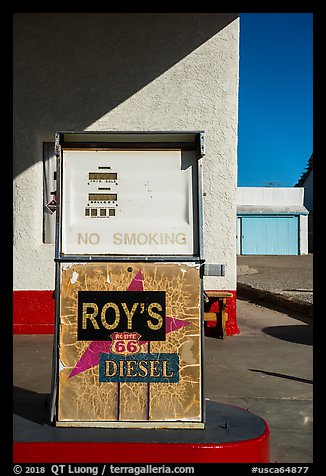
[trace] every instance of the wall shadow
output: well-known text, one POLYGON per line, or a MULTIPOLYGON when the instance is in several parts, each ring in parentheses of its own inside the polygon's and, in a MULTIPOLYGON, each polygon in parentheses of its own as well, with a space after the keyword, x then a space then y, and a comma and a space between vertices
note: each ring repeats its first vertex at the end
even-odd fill
MULTIPOLYGON (((13 30, 14 86, 14 128, 17 140, 16 154, 19 158, 14 165, 15 177, 40 159, 33 154, 24 154, 24 145, 18 145, 29 140, 35 142, 35 131, 51 133, 56 130, 83 130, 130 97, 192 52, 238 17, 235 13, 152 13, 15 13, 13 30)), ((217 59, 220 52, 216 51, 217 59)))
POLYGON ((276 338, 287 341, 300 344, 309 345, 313 345, 313 330, 312 326, 306 325, 285 325, 283 326, 276 326, 266 327, 262 329, 264 333, 276 338))

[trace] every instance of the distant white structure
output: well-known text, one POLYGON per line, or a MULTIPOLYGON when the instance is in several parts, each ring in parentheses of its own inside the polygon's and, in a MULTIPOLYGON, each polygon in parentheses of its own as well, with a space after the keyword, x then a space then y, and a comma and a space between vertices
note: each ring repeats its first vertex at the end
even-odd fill
POLYGON ((299 255, 308 253, 308 211, 304 206, 304 188, 300 187, 292 188, 248 187, 238 187, 237 192, 237 254, 248 255, 299 255))
POLYGON ((304 187, 304 205, 309 212, 308 221, 308 248, 309 252, 313 252, 313 155, 311 155, 307 165, 306 169, 299 180, 293 187, 304 187))

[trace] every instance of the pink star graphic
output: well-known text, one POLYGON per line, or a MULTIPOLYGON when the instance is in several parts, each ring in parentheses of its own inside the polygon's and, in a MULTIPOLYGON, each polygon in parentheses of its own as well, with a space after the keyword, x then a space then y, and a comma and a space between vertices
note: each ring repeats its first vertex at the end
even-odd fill
MULTIPOLYGON (((100 354, 104 352, 109 354, 111 346, 111 341, 92 341, 73 369, 68 378, 70 378, 99 364, 99 360, 100 354)), ((178 319, 171 317, 166 317, 166 334, 177 330, 189 324, 189 322, 178 319)), ((144 291, 143 283, 143 279, 141 270, 140 269, 128 287, 126 291, 144 291)), ((147 343, 147 341, 140 341, 140 345, 147 343)))

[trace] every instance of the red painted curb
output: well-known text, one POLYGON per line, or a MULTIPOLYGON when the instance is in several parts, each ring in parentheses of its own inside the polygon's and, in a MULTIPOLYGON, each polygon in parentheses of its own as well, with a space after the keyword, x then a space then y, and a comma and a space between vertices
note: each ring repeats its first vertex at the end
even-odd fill
POLYGON ((20 463, 266 463, 270 462, 270 431, 265 421, 266 427, 264 433, 258 438, 238 442, 215 444, 171 443, 151 443, 105 442, 14 442, 13 449, 13 463, 20 463))

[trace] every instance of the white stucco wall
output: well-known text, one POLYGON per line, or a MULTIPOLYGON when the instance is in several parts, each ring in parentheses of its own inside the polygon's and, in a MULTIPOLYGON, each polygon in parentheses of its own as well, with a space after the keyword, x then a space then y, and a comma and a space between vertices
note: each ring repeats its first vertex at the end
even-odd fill
POLYGON ((299 218, 299 254, 308 254, 308 215, 300 215, 299 218))
POLYGON ((42 142, 54 139, 53 132, 59 130, 157 131, 205 130, 206 155, 203 160, 204 190, 204 252, 207 263, 226 264, 226 277, 205 277, 204 283, 205 289, 236 289, 236 199, 239 56, 239 21, 236 14, 220 13, 138 13, 134 14, 86 13, 19 13, 14 15, 14 235, 14 289, 54 289, 54 246, 42 244, 43 187, 42 142))

